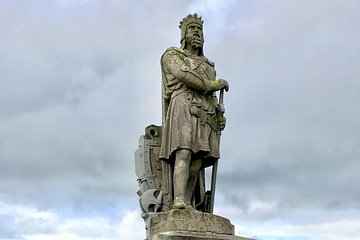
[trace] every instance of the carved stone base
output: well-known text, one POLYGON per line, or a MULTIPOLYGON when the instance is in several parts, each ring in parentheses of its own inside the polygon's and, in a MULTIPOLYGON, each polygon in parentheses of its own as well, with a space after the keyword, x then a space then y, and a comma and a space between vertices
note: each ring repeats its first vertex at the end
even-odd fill
POLYGON ((189 232, 177 231, 175 232, 166 232, 157 234, 153 236, 150 240, 250 240, 252 239, 231 235, 217 234, 209 233, 189 232))
POLYGON ((194 239, 198 240, 213 239, 236 240, 244 240, 247 238, 243 238, 234 236, 234 226, 230 223, 229 219, 219 216, 213 214, 196 211, 175 209, 162 213, 153 213, 148 215, 147 234, 147 240, 177 240, 194 239))

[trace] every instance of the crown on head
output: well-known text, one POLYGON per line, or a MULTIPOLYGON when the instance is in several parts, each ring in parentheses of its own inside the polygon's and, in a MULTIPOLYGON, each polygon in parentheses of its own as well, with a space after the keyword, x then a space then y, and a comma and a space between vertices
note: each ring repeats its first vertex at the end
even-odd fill
POLYGON ((191 23, 196 23, 202 26, 203 24, 202 18, 200 17, 195 13, 194 15, 189 14, 187 17, 183 18, 183 19, 180 23, 179 28, 182 29, 183 29, 184 26, 185 28, 191 23))

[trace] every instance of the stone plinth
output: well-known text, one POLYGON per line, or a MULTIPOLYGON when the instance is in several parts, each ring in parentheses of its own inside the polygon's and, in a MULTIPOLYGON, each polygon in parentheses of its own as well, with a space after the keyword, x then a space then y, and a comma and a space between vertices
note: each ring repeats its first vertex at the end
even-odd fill
POLYGON ((181 210, 177 209, 162 213, 155 213, 149 214, 147 227, 148 231, 147 240, 184 240, 189 239, 203 240, 207 239, 212 240, 220 239, 229 240, 243 240, 248 239, 234 236, 234 226, 230 223, 229 219, 219 216, 213 214, 196 211, 186 210, 187 209, 181 210))
POLYGON ((216 234, 210 233, 190 232, 177 231, 175 232, 166 232, 157 234, 153 236, 150 240, 250 240, 252 239, 232 235, 216 234))

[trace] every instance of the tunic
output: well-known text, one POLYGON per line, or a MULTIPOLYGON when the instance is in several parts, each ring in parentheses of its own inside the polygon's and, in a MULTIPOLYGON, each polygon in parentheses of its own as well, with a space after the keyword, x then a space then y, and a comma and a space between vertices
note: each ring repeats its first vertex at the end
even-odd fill
POLYGON ((178 48, 170 48, 166 50, 161 59, 163 83, 163 99, 165 106, 163 114, 163 134, 162 143, 159 155, 161 159, 172 161, 176 150, 181 149, 188 149, 192 151, 195 157, 204 159, 203 162, 204 167, 212 165, 214 160, 220 158, 219 149, 219 144, 217 114, 218 105, 215 93, 209 90, 210 82, 215 81, 216 73, 214 68, 214 64, 209 61, 203 56, 192 55, 189 51, 178 48))

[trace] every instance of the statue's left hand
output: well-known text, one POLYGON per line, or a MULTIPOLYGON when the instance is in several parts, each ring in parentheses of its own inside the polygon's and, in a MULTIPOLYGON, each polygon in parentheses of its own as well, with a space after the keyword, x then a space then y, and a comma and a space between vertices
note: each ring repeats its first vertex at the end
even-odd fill
POLYGON ((223 116, 222 115, 219 119, 219 130, 222 131, 225 129, 226 123, 226 118, 223 116))

